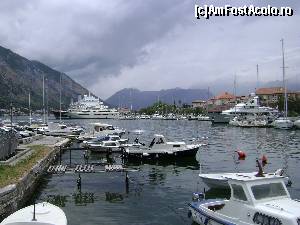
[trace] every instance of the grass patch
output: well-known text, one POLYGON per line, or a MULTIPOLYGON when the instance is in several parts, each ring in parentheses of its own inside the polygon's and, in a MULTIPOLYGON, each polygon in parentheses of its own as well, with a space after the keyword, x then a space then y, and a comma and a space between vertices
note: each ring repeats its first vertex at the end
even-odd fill
POLYGON ((38 161, 43 158, 48 154, 50 149, 48 146, 38 145, 30 146, 30 147, 33 151, 33 153, 28 157, 18 162, 17 164, 13 166, 5 165, 0 165, 0 188, 7 186, 7 185, 17 183, 17 181, 27 173, 37 162, 38 161))

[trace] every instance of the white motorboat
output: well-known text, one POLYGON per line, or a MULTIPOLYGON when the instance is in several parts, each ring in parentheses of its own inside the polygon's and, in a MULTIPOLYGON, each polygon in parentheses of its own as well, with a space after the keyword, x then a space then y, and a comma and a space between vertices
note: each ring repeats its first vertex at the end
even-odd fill
POLYGON ((47 124, 40 124, 36 123, 38 124, 32 124, 29 126, 25 126, 25 129, 36 132, 39 134, 44 134, 49 131, 49 128, 47 124))
POLYGON ((153 114, 151 119, 156 120, 163 120, 164 118, 164 116, 157 113, 153 114))
POLYGON ((149 115, 143 114, 139 116, 139 119, 151 119, 151 117, 149 115))
POLYGON ((259 103, 259 97, 257 96, 253 93, 251 93, 251 95, 247 102, 238 103, 233 107, 227 110, 224 110, 219 114, 216 113, 211 116, 213 124, 214 123, 227 123, 231 120, 236 116, 244 116, 251 115, 255 114, 265 116, 266 120, 267 119, 268 123, 272 122, 277 117, 279 113, 277 109, 274 109, 270 107, 262 106, 259 103))
POLYGON ((9 216, 0 223, 0 225, 67 225, 67 219, 65 213, 58 207, 47 202, 42 202, 44 203, 40 203, 23 208, 17 211, 9 216))
POLYGON ((286 118, 279 118, 277 119, 273 122, 273 124, 274 128, 281 129, 290 129, 292 128, 294 124, 293 123, 290 119, 286 118))
POLYGON ((198 118, 199 121, 211 121, 211 118, 209 116, 199 115, 198 118))
POLYGON ((95 152, 122 152, 124 148, 119 142, 115 141, 101 141, 103 142, 96 143, 92 143, 88 144, 88 148, 92 151, 95 152))
POLYGON ((300 225, 300 204, 299 200, 292 200, 288 191, 284 183, 284 177, 273 174, 264 174, 261 169, 258 173, 229 174, 224 174, 228 182, 231 192, 231 196, 229 200, 225 199, 205 199, 205 193, 194 193, 193 202, 189 204, 189 214, 196 223, 203 225, 211 224, 212 225, 253 225, 257 224, 278 225, 300 225))
POLYGON ((127 143, 128 141, 128 139, 123 139, 121 138, 117 135, 108 135, 106 136, 100 136, 94 139, 87 141, 83 141, 84 146, 89 147, 93 147, 102 146, 102 142, 104 141, 112 143, 116 143, 116 145, 123 145, 127 143))
POLYGON ((300 129, 300 119, 299 119, 294 122, 294 126, 299 129, 300 129))
POLYGON ((78 138, 78 140, 82 141, 85 140, 90 140, 96 138, 100 136, 115 135, 122 136, 125 132, 125 130, 121 129, 119 129, 109 124, 97 123, 91 123, 92 128, 91 128, 89 132, 81 133, 78 138))
POLYGON ((62 123, 52 123, 52 122, 48 124, 48 129, 45 133, 45 134, 55 136, 61 136, 74 135, 78 135, 84 131, 82 127, 78 126, 68 126, 62 123))
POLYGON ((248 115, 246 116, 237 116, 230 120, 229 124, 233 126, 244 127, 267 127, 268 125, 268 120, 264 117, 266 116, 248 115))
POLYGON ((199 148, 202 144, 187 144, 184 142, 168 142, 163 135, 159 134, 155 134, 153 139, 148 147, 142 146, 144 145, 139 145, 138 147, 134 146, 130 146, 125 149, 125 157, 130 158, 151 158, 166 157, 191 156, 195 156, 199 148))

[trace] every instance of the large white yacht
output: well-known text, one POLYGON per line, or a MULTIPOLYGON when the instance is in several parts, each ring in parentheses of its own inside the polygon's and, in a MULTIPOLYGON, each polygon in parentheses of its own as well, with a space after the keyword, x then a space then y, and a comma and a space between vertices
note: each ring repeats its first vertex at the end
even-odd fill
POLYGON ((63 111, 62 110, 61 115, 59 111, 53 111, 54 114, 57 119, 61 118, 66 119, 115 119, 119 117, 119 113, 116 109, 112 109, 105 105, 104 104, 100 99, 95 97, 90 94, 88 95, 84 95, 82 99, 81 96, 76 103, 71 103, 69 108, 67 111, 63 111))
POLYGON ((278 110, 270 107, 264 106, 260 106, 259 101, 259 97, 252 93, 248 101, 244 103, 244 102, 236 104, 235 106, 227 110, 222 111, 222 112, 218 117, 212 118, 213 122, 216 123, 220 122, 218 123, 224 122, 222 123, 227 123, 236 116, 243 116, 252 115, 257 114, 255 115, 265 116, 268 120, 270 122, 274 121, 278 116, 279 112, 278 110))

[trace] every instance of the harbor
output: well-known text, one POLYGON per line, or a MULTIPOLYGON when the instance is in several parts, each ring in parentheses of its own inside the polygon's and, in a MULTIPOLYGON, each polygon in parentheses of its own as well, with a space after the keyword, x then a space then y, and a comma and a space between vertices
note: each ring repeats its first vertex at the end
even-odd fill
POLYGON ((184 0, 142 1, 110 1, 84 0, 40 1, 32 0, 22 1, 0 0, 0 123, 0 225, 252 225, 300 225, 300 84, 299 43, 300 1, 296 0, 271 2, 254 0, 243 3, 236 1, 193 1, 184 0))
MULTIPOLYGON (((198 177, 199 173, 235 172, 247 172, 257 170, 255 160, 266 154, 269 163, 263 168, 267 171, 275 171, 280 168, 284 169, 285 173, 291 179, 292 184, 288 189, 292 197, 297 198, 300 194, 298 190, 300 178, 297 171, 300 136, 299 130, 279 130, 272 128, 249 128, 235 127, 228 125, 215 125, 210 122, 203 122, 186 120, 105 120, 101 123, 109 123, 126 131, 122 138, 128 138, 130 144, 136 139, 137 135, 134 131, 138 128, 144 131, 138 135, 140 143, 149 143, 156 133, 163 134, 171 140, 190 142, 197 140, 206 144, 200 147, 195 157, 161 160, 162 159, 124 161, 120 153, 90 153, 87 162, 84 156, 85 150, 75 138, 61 153, 57 153, 56 161, 53 165, 62 165, 66 168, 59 167, 55 173, 55 168, 48 167, 41 179, 35 192, 26 204, 29 205, 35 202, 49 202, 62 208, 70 224, 86 224, 106 223, 110 224, 129 223, 133 221, 138 224, 145 224, 151 216, 151 224, 188 224, 192 222, 187 216, 191 193, 198 191, 209 190, 205 183, 198 177), (236 150, 243 150, 248 156, 243 160, 239 160, 236 150), (93 171, 84 171, 83 165, 94 165, 93 171), (75 170, 82 164, 82 172, 75 170), (80 188, 77 184, 80 175, 80 188), (116 165, 110 168, 105 165, 116 165), (147 204, 150 200, 152 204, 147 204)), ((81 127, 87 127, 98 120, 75 120, 71 122, 81 127)), ((213 198, 223 194, 222 190, 213 193, 213 198)))

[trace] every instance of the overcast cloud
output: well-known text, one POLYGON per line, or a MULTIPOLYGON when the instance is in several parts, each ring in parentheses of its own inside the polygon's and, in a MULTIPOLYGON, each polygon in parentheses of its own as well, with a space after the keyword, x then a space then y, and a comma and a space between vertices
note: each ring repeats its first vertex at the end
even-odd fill
POLYGON ((183 88, 212 86, 218 82, 227 82, 233 79, 235 72, 240 82, 256 80, 256 64, 260 64, 260 79, 265 81, 281 79, 281 50, 280 39, 284 37, 286 49, 287 77, 293 77, 299 75, 300 63, 300 16, 298 12, 300 8, 300 0, 277 0, 233 1, 225 0, 215 1, 167 0, 134 0, 130 1, 122 0, 105 1, 93 0, 28 0, 24 1, 14 0, 0 0, 0 45, 8 48, 28 58, 37 60, 66 73, 104 99, 124 87, 134 87, 144 90, 158 90, 164 88, 183 87, 183 88), (291 6, 294 10, 294 17, 213 17, 209 20, 195 20, 194 15, 194 4, 213 4, 223 6, 234 3, 245 4, 281 6, 291 6))

